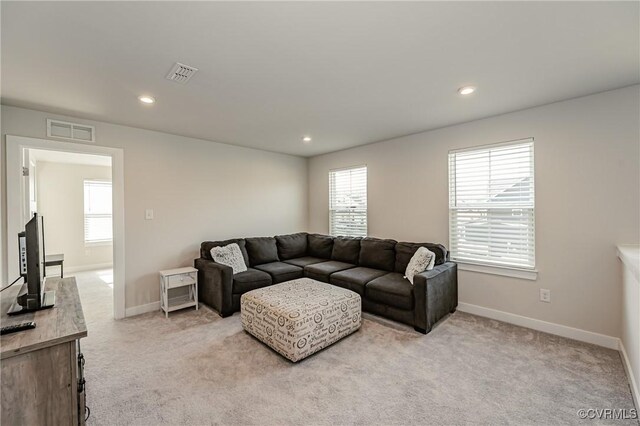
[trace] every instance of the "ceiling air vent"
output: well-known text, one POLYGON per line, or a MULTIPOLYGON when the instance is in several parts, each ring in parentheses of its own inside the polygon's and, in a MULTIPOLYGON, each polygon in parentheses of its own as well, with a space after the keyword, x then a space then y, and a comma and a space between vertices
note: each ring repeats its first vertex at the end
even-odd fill
POLYGON ((180 63, 176 63, 172 68, 166 78, 169 80, 179 83, 184 84, 189 81, 189 80, 198 70, 197 68, 193 67, 180 63))

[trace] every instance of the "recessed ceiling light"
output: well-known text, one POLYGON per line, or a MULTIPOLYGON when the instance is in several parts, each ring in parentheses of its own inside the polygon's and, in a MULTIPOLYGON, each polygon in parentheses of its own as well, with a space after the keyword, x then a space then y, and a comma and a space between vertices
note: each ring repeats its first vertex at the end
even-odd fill
POLYGON ((308 144, 312 141, 312 138, 309 136, 304 136, 302 139, 303 143, 308 144))
POLYGON ((155 103, 155 99, 153 97, 145 95, 143 95, 138 97, 139 101, 146 104, 151 104, 155 103))
POLYGON ((458 89, 458 93, 461 95, 467 95, 471 94, 475 92, 476 88, 472 86, 465 86, 458 89))

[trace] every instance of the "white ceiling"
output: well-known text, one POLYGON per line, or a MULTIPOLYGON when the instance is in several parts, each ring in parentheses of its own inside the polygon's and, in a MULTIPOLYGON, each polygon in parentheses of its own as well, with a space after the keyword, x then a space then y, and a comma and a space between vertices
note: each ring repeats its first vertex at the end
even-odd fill
POLYGON ((49 150, 29 149, 29 159, 32 161, 41 162, 45 162, 86 165, 95 166, 111 167, 111 157, 107 156, 96 155, 49 150))
POLYGON ((309 156, 633 84, 640 83, 639 2, 349 2, 234 2, 1 2, 2 103, 292 154, 309 156), (164 79, 176 60, 201 69, 186 86, 164 79), (479 88, 471 97, 461 98, 455 89, 470 83, 479 88), (155 96, 158 102, 149 108, 136 100, 141 93, 155 96), (301 136, 309 134, 314 138, 310 145, 302 145, 301 136))

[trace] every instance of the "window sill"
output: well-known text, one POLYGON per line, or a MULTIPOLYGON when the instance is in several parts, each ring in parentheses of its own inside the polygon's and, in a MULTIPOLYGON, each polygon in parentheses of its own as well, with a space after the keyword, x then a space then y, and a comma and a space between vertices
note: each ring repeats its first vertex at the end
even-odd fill
POLYGON ((109 246, 113 245, 113 241, 111 240, 107 241, 101 241, 89 242, 85 242, 85 247, 92 247, 109 246))
POLYGON ((493 266, 476 264, 459 262, 456 261, 459 270, 483 273, 510 277, 529 280, 537 280, 538 271, 536 270, 520 269, 514 268, 493 266))

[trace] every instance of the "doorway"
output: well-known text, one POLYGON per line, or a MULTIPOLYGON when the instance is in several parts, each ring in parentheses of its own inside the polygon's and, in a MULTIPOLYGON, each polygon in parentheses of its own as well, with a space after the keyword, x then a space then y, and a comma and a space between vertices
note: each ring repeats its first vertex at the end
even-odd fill
POLYGON ((37 212, 43 219, 45 262, 45 277, 74 275, 86 315, 103 319, 113 317, 113 246, 111 156, 26 148, 24 152, 24 163, 28 165, 28 186, 24 194, 26 217, 30 217, 37 212))
POLYGON ((11 244, 11 235, 16 235, 35 211, 45 218, 45 250, 50 266, 45 269, 47 276, 75 275, 85 310, 99 311, 116 319, 125 317, 124 279, 124 200, 123 153, 120 149, 7 135, 7 258, 7 269, 10 276, 16 275, 18 267, 17 247, 11 244))

